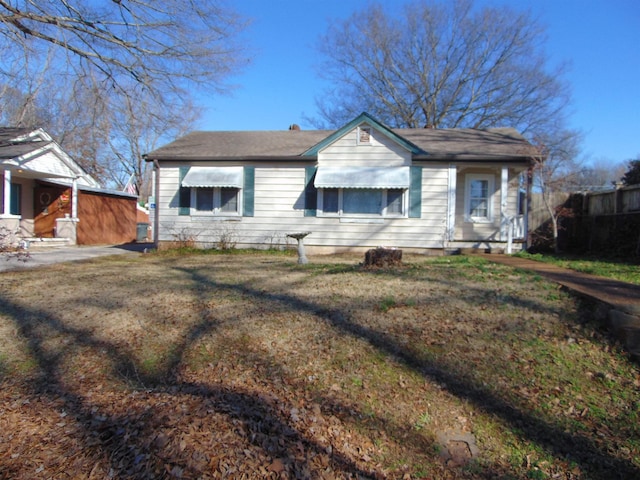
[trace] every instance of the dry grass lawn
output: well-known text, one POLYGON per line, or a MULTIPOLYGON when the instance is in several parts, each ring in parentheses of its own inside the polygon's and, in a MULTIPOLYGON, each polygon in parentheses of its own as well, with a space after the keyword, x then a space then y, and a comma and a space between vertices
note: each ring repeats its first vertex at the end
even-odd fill
POLYGON ((640 478, 640 371, 590 318, 590 307, 538 277, 473 258, 406 256, 403 267, 368 271, 358 266, 362 256, 314 257, 307 266, 297 265, 295 255, 249 253, 222 255, 153 254, 121 257, 0 274, 0 478, 13 479, 292 478, 577 479, 640 478), (478 449, 472 458, 463 441, 456 452, 448 438, 473 438, 478 449))

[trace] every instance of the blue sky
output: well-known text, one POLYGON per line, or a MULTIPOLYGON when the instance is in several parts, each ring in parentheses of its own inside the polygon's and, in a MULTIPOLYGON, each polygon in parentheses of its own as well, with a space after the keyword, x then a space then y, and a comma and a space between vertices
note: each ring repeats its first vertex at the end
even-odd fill
MULTIPOLYGON (((583 132, 583 158, 588 162, 617 163, 640 156, 640 2, 633 0, 477 0, 478 6, 508 4, 517 9, 529 9, 547 28, 546 48, 552 65, 565 61, 571 65, 565 77, 571 86, 573 102, 571 107, 570 126, 583 132)), ((325 32, 331 19, 343 19, 370 4, 369 0, 236 0, 229 3, 241 14, 254 19, 245 36, 254 56, 253 61, 243 72, 230 80, 239 87, 229 96, 212 96, 202 101, 207 110, 198 128, 205 130, 281 130, 296 122, 303 128, 313 128, 304 118, 317 116, 315 100, 327 85, 318 77, 317 66, 319 58, 315 48, 319 35, 325 32)), ((398 6, 405 2, 393 0, 398 6)))

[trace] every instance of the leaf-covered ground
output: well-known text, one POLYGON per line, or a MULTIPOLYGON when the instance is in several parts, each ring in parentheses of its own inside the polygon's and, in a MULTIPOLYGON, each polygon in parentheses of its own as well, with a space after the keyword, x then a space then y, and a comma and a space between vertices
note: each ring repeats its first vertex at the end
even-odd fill
POLYGON ((45 478, 133 479, 154 478, 284 478, 288 479, 385 478, 489 479, 542 478, 581 479, 640 478, 640 372, 589 316, 591 308, 540 278, 474 258, 406 256, 403 267, 369 271, 358 266, 360 256, 315 257, 304 267, 292 256, 270 254, 155 256, 119 257, 0 275, 0 478, 22 479, 45 478), (451 434, 473 438, 478 453, 460 462, 442 443, 451 434))

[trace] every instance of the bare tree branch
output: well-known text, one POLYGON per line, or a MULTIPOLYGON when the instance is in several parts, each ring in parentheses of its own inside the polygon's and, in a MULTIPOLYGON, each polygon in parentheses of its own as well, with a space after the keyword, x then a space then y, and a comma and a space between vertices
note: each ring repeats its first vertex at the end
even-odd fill
POLYGON ((0 32, 10 44, 38 41, 52 45, 74 54, 78 61, 84 61, 118 86, 126 78, 133 79, 150 89, 180 86, 184 81, 202 83, 218 88, 222 87, 221 80, 244 63, 246 54, 240 45, 231 41, 246 25, 238 16, 218 6, 219 2, 205 2, 157 0, 152 2, 141 0, 129 0, 125 2, 103 1, 90 2, 62 0, 45 2, 32 0, 17 2, 0 0, 0 32))
POLYGON ((226 82, 248 62, 247 47, 241 44, 239 35, 249 25, 220 0, 25 0, 0 0, 0 48, 4 49, 0 63, 0 87, 4 101, 0 108, 0 118, 7 124, 45 128, 89 173, 115 187, 133 172, 142 184, 145 176, 140 153, 147 148, 152 149, 151 139, 171 140, 172 135, 191 127, 200 110, 193 108, 192 95, 205 86, 207 93, 227 93, 232 87, 226 82))
POLYGON ((506 7, 474 9, 471 0, 459 0, 449 3, 436 3, 423 0, 408 4, 400 17, 393 17, 380 4, 373 4, 342 22, 336 22, 320 40, 319 49, 326 59, 322 66, 322 75, 332 82, 332 90, 318 100, 322 119, 316 124, 336 126, 364 110, 395 127, 460 127, 481 128, 512 126, 524 133, 542 131, 563 116, 569 101, 568 87, 561 80, 563 66, 550 70, 540 43, 545 30, 526 12, 518 12, 506 7))

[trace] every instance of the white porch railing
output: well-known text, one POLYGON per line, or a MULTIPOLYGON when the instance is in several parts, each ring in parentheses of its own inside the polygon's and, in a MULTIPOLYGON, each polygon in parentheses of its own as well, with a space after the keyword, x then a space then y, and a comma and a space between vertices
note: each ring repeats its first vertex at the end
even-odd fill
POLYGON ((524 239, 526 235, 525 224, 525 215, 519 215, 511 218, 511 224, 513 239, 520 240, 524 239))
POLYGON ((526 230, 525 217, 522 215, 517 215, 519 216, 510 217, 508 222, 507 241, 507 246, 506 253, 511 255, 512 251, 512 245, 514 240, 523 240, 526 234, 526 230))

